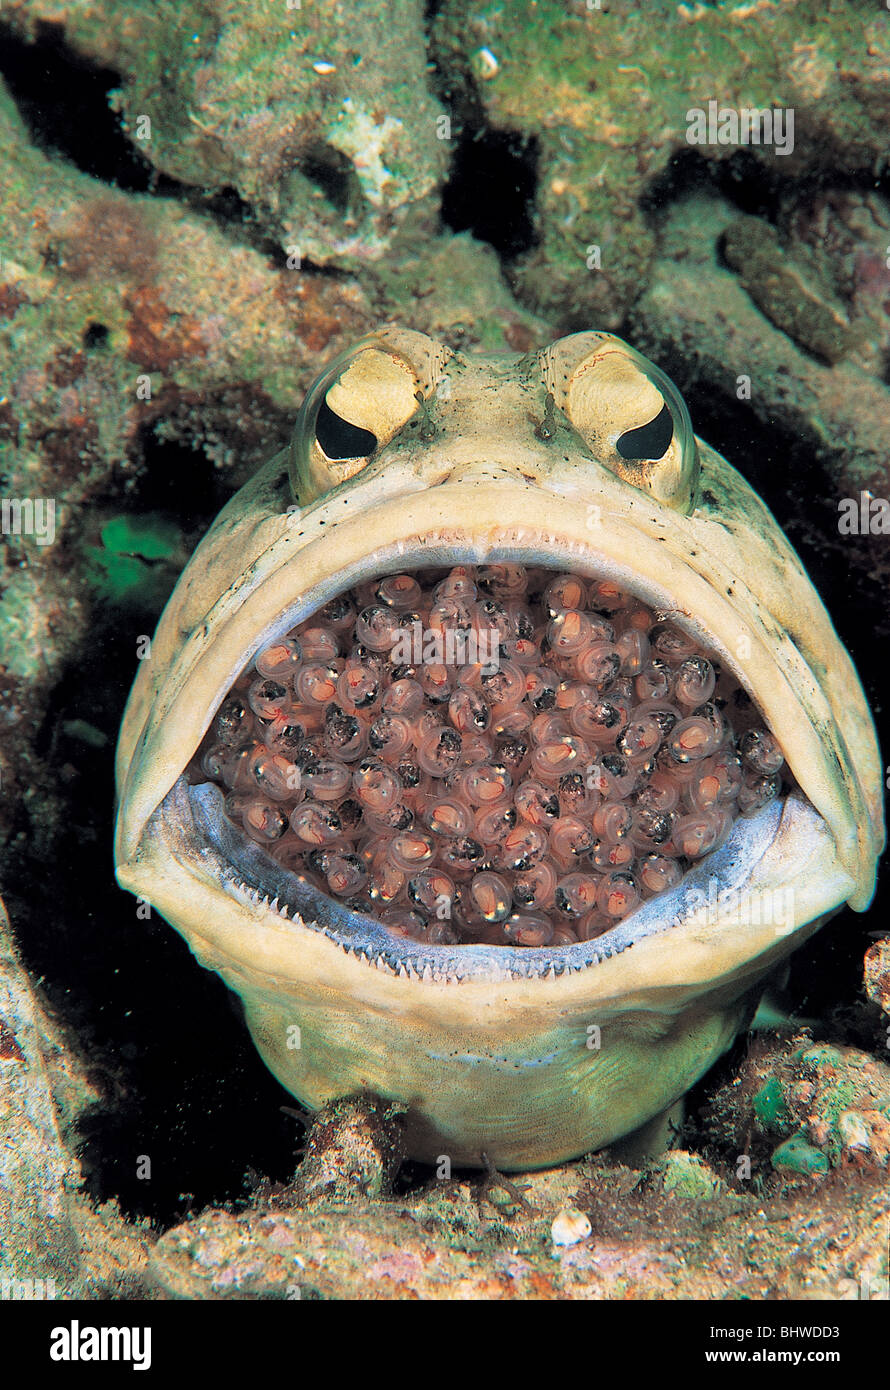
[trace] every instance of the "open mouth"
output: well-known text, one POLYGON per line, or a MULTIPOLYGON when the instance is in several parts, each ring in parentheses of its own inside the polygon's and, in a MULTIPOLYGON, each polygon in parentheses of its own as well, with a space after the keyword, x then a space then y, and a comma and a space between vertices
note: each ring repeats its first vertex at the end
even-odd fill
POLYGON ((516 948, 509 955, 564 969, 610 955, 671 922, 683 894, 715 877, 728 888, 771 842, 793 783, 777 741, 737 679, 682 626, 682 615, 654 610, 614 581, 512 562, 389 571, 341 591, 310 616, 269 640, 231 686, 185 776, 168 796, 168 813, 189 819, 225 881, 395 970, 405 959, 474 956, 473 947, 516 948))

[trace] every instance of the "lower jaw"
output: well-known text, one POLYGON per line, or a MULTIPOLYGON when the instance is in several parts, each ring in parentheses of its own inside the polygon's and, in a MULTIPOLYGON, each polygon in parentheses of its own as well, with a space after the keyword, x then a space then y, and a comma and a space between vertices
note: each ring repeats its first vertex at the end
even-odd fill
POLYGON ((612 954, 603 938, 554 951, 520 948, 427 946, 390 935, 374 921, 349 917, 328 900, 302 903, 302 912, 283 915, 263 896, 268 856, 254 846, 232 864, 224 828, 217 848, 214 794, 179 780, 147 827, 142 870, 126 886, 150 894, 157 908, 181 931, 197 956, 241 996, 254 1042, 275 1077, 311 1110, 344 1095, 373 1092, 406 1108, 406 1152, 416 1159, 481 1165, 483 1153, 502 1170, 544 1167, 595 1150, 633 1131, 674 1102, 707 1070, 749 1020, 766 977, 850 893, 850 879, 837 864, 830 833, 819 815, 795 793, 738 826, 722 850, 689 871, 676 918, 648 903, 620 925, 612 954))

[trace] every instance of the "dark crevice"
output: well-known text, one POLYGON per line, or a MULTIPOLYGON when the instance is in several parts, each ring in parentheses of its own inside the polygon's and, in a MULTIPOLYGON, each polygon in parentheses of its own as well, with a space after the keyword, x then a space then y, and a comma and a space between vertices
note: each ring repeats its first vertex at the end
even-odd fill
POLYGON ((318 145, 303 156, 300 167, 303 174, 322 194, 332 209, 342 217, 361 208, 363 202, 359 181, 353 164, 345 154, 328 145, 318 145))
POLYGON ((670 212, 674 204, 695 193, 720 195, 740 211, 775 223, 784 207, 788 205, 791 193, 804 204, 814 199, 827 188, 870 191, 890 189, 890 173, 877 180, 869 167, 804 171, 791 181, 783 171, 781 158, 772 163, 749 149, 740 149, 731 155, 720 158, 689 147, 672 156, 662 172, 650 181, 641 200, 641 207, 651 222, 661 222, 670 212))
POLYGON ((95 322, 89 322, 83 332, 82 337, 83 347, 89 351, 103 348, 107 344, 109 337, 109 330, 106 325, 95 322))
POLYGON ((15 36, 7 26, 0 25, 0 70, 36 147, 62 158, 90 176, 130 192, 156 191, 156 171, 129 141, 108 101, 109 93, 120 86, 120 74, 84 59, 65 43, 61 27, 41 22, 37 28, 37 41, 30 44, 15 36))
MULTIPOLYGON (((84 60, 65 40, 61 26, 40 22, 35 42, 26 42, 0 23, 0 72, 36 147, 104 183, 126 192, 173 199, 211 220, 225 235, 250 246, 280 268, 285 268, 286 252, 267 234, 252 208, 232 186, 212 191, 176 180, 158 171, 128 138, 109 102, 109 95, 121 86, 121 73, 84 60)), ((301 267, 306 273, 345 274, 326 267, 317 267, 304 259, 301 267)), ((324 175, 319 165, 318 179, 324 175)))
POLYGON ((231 494, 232 489, 203 449, 190 447, 185 443, 161 439, 152 424, 141 429, 138 454, 141 468, 138 489, 128 500, 128 508, 138 514, 160 512, 187 530, 208 527, 231 494))
POLYGON ((504 261, 510 261, 531 249, 537 242, 534 223, 534 210, 538 179, 538 142, 513 132, 487 130, 473 133, 468 130, 458 138, 449 179, 442 191, 441 219, 444 226, 455 232, 469 231, 476 239, 490 244, 504 261))

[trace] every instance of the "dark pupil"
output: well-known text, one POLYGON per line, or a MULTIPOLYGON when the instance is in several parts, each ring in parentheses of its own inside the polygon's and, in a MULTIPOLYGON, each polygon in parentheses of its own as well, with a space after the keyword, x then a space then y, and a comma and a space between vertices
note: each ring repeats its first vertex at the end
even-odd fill
POLYGON ((371 432, 350 423, 339 416, 331 409, 325 399, 320 407, 316 421, 316 438, 322 450, 329 459, 337 460, 366 457, 372 454, 377 444, 376 438, 371 432))
POLYGON ((657 416, 647 424, 624 433, 618 440, 616 445, 617 451, 622 458, 629 460, 658 460, 665 454, 673 438, 673 420, 666 404, 657 416))

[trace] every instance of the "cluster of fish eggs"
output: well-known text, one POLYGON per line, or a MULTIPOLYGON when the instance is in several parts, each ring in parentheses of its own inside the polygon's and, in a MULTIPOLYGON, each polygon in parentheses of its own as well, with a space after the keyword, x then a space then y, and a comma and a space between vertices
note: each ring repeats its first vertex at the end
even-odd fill
POLYGON ((226 790, 225 813, 280 864, 347 906, 372 915, 399 934, 427 942, 559 946, 596 938, 649 899, 677 884, 690 863, 720 846, 738 814, 750 814, 781 793, 783 752, 741 687, 681 629, 611 582, 512 563, 391 575, 355 586, 258 654, 221 705, 190 772, 194 780, 212 780, 226 790))

